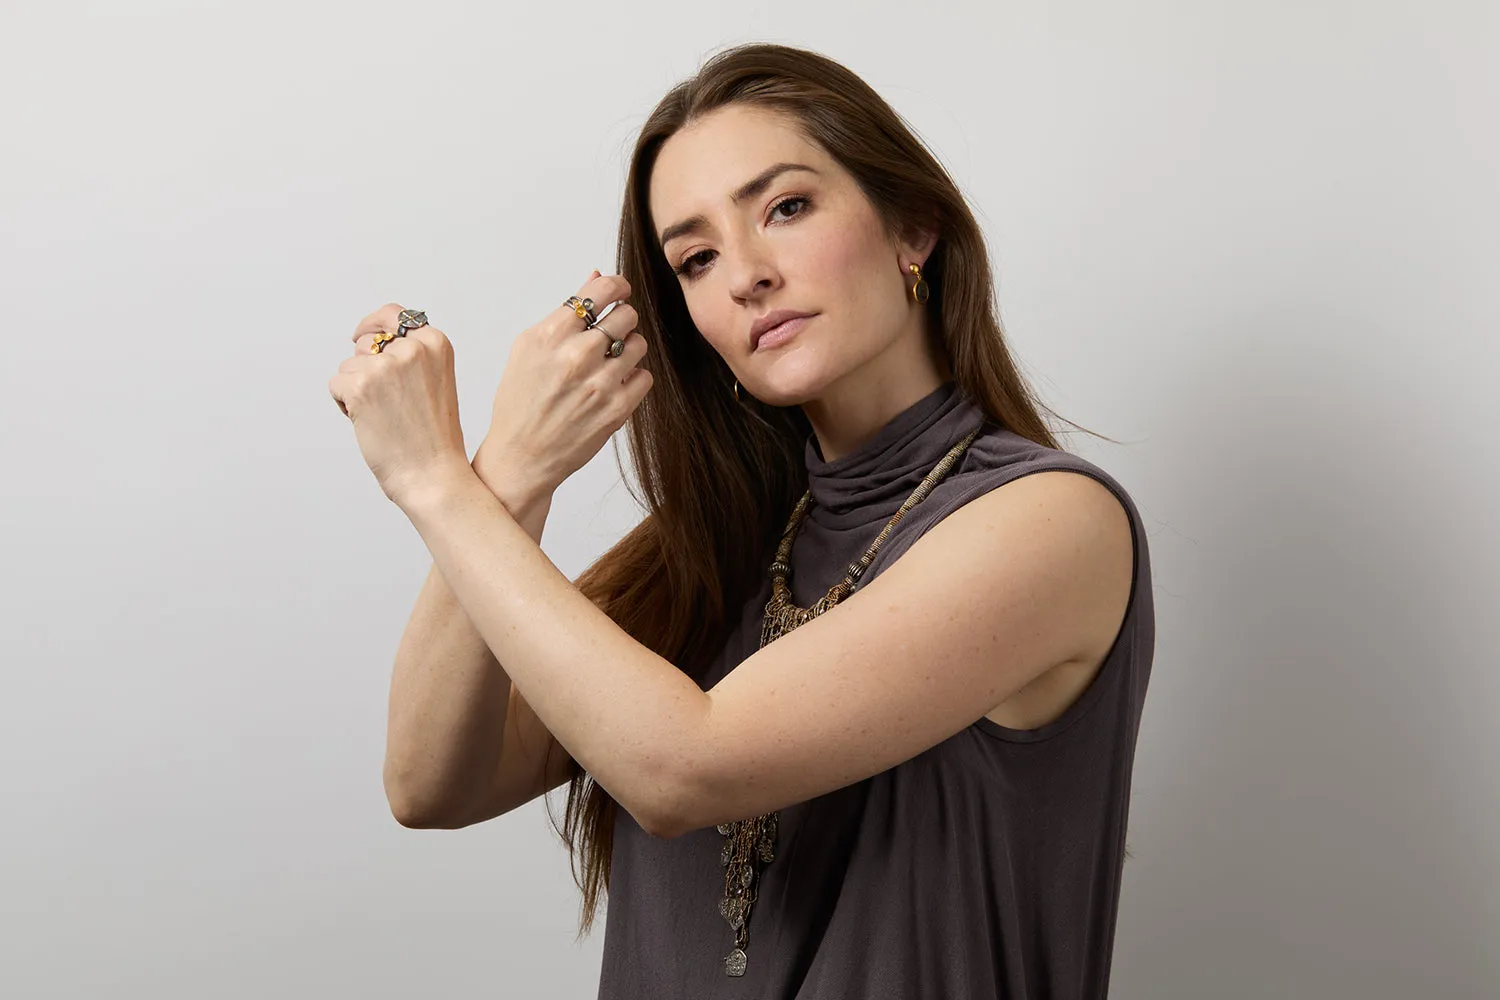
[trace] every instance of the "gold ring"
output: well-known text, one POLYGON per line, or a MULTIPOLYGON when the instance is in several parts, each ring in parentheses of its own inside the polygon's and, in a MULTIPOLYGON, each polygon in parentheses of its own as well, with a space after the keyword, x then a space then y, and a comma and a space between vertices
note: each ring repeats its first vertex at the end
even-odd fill
POLYGON ((594 301, 590 298, 580 298, 576 295, 572 295, 564 302, 565 306, 572 309, 577 316, 586 320, 589 327, 593 327, 599 320, 593 311, 594 301))

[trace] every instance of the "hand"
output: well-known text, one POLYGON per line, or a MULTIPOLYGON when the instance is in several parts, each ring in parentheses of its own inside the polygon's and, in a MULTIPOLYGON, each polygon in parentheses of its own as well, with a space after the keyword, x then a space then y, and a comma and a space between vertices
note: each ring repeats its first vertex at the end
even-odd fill
POLYGON ((402 305, 390 303, 362 319, 351 336, 356 345, 352 357, 343 361, 329 384, 329 392, 353 424, 360 451, 388 498, 399 504, 413 491, 469 465, 459 419, 452 345, 442 331, 426 325, 388 342, 380 354, 370 353, 377 333, 395 332, 402 305))
POLYGON ((536 324, 520 333, 514 342, 494 400, 491 426, 475 460, 511 470, 535 489, 551 491, 590 460, 631 415, 654 383, 649 369, 635 367, 647 354, 646 340, 635 331, 639 314, 626 303, 631 287, 621 275, 599 276, 597 271, 578 291, 579 298, 592 298, 599 326, 591 329, 569 306, 560 305, 536 324), (611 340, 605 332, 626 342, 620 357, 605 356, 611 340), (606 306, 620 302, 604 316, 606 306))

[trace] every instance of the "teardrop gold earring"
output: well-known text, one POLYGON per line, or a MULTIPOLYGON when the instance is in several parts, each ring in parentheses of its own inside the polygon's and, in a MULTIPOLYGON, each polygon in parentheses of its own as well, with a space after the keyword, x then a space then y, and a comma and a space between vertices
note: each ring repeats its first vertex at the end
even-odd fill
POLYGON ((926 280, 922 277, 919 266, 915 263, 910 263, 909 270, 918 278, 910 290, 914 299, 919 304, 926 303, 930 297, 930 289, 926 280))

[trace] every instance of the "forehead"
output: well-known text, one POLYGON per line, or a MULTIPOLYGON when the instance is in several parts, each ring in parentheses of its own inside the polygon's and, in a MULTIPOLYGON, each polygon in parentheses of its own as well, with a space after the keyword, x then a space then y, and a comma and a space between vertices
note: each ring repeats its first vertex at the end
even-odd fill
MULTIPOLYGON (((649 184, 649 207, 653 232, 660 233, 671 224, 690 215, 731 208, 730 193, 766 167, 777 162, 800 162, 816 168, 825 178, 832 175, 831 160, 787 119, 766 110, 734 105, 716 111, 665 139, 656 158, 649 184)), ((790 175, 806 182, 812 175, 799 173, 790 175)))

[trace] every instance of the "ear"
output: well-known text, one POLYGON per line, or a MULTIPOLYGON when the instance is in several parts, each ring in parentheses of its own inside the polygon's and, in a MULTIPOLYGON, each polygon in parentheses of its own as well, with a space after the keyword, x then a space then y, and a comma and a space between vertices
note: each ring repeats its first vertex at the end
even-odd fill
POLYGON ((936 226, 926 226, 917 230, 907 239, 901 241, 898 245, 903 258, 917 262, 919 266, 925 262, 932 252, 939 237, 936 226))

